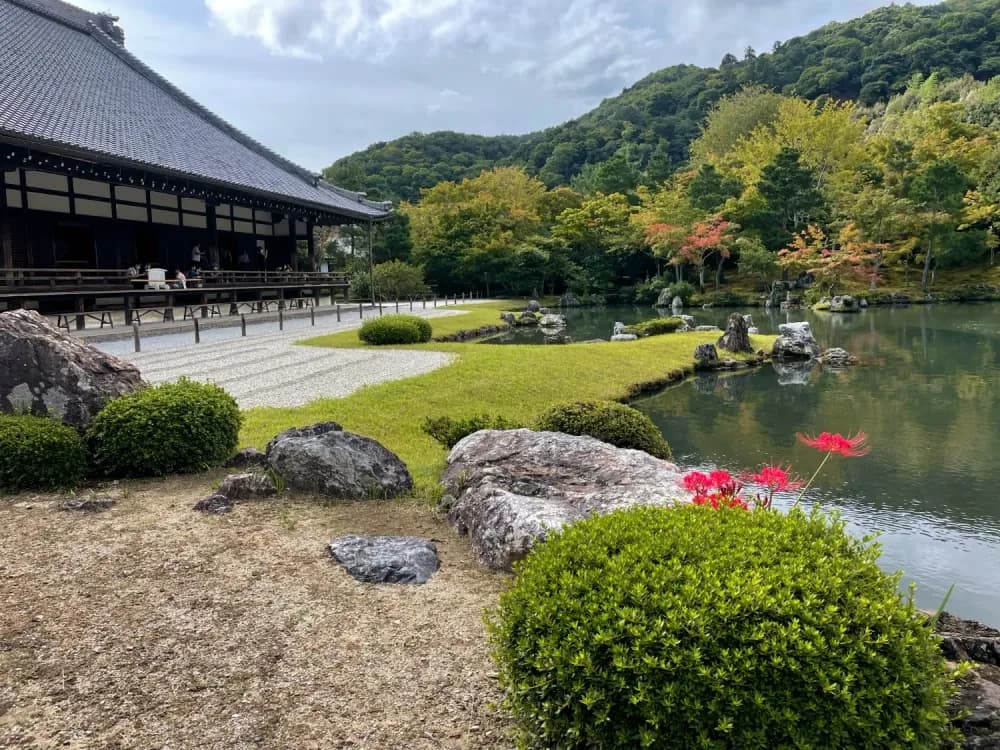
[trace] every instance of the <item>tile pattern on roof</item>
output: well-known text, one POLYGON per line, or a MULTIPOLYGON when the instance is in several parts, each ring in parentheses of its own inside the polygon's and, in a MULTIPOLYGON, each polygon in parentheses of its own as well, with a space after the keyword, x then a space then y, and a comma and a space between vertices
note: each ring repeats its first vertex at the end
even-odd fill
POLYGON ((89 22, 93 15, 57 0, 0 0, 0 133, 49 142, 260 193, 359 218, 380 218, 387 212, 380 204, 354 198, 352 194, 312 183, 306 172, 272 153, 200 107, 168 84, 89 22), (40 12, 32 12, 21 5, 37 8, 40 12), (53 20, 52 15, 62 18, 66 24, 53 20))

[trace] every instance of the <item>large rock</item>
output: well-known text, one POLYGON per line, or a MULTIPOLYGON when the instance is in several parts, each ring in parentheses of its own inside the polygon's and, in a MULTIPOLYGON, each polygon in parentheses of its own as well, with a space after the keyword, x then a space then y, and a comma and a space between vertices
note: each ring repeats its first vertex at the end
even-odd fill
POLYGON ((663 289, 659 294, 656 302, 655 307, 660 308, 668 308, 672 307, 672 301, 674 298, 669 289, 663 289))
POLYGON ((954 722, 964 736, 963 748, 972 749, 1000 748, 1000 665, 1000 631, 971 620, 964 620, 943 611, 937 621, 935 629, 941 639, 941 648, 946 658, 953 662, 970 661, 977 664, 958 684, 958 691, 951 702, 950 709, 959 718, 954 722))
POLYGON ((529 312, 539 312, 541 308, 540 303, 536 300, 532 300, 528 302, 526 309, 529 312))
POLYGON ((716 343, 717 347, 727 351, 739 353, 751 353, 753 349, 749 337, 747 316, 737 313, 733 313, 728 318, 726 330, 716 343))
POLYGON ((972 620, 965 620, 943 611, 938 619, 935 630, 941 638, 941 646, 946 658, 952 661, 971 661, 1000 666, 1000 631, 972 620))
POLYGON ((831 299, 830 304, 829 311, 839 313, 849 313, 860 312, 860 305, 855 297, 848 295, 835 296, 831 299))
POLYGON ((95 416, 109 400, 136 391, 144 386, 137 367, 118 358, 104 353, 88 343, 61 330, 34 311, 17 310, 0 313, 0 412, 27 412, 51 416, 81 430, 87 427, 95 416))
POLYGON ((808 322, 799 322, 795 323, 786 323, 779 326, 779 337, 775 340, 772 350, 772 356, 776 359, 812 359, 818 357, 821 351, 808 322))
POLYGON ((287 431, 278 436, 268 444, 267 455, 269 465, 280 474, 288 488, 346 499, 361 499, 398 496, 412 490, 412 478, 406 466, 400 458, 373 439, 341 430, 334 422, 310 427, 287 431))
POLYGON ((423 584, 439 569, 440 565, 435 545, 431 541, 415 537, 401 537, 349 535, 332 540, 329 547, 331 555, 351 575, 359 581, 373 583, 423 584))
POLYGON ((267 473, 249 472, 251 473, 231 474, 226 476, 216 493, 224 496, 233 501, 240 500, 253 500, 271 497, 277 494, 278 490, 273 478, 267 473))
POLYGON ((339 432, 343 430, 341 425, 333 421, 328 421, 298 428, 290 428, 280 433, 271 440, 267 445, 265 451, 265 461, 275 445, 280 441, 289 438, 307 438, 316 437, 331 432, 339 432))
POLYGON ((701 344, 696 347, 694 351, 694 357, 696 364, 702 365, 716 363, 720 360, 715 345, 711 344, 701 344))
POLYGON ((556 314, 544 314, 537 324, 542 328, 553 329, 558 329, 565 328, 567 324, 564 316, 556 314))
POLYGON ((834 347, 825 350, 818 358, 821 363, 832 368, 843 368, 852 365, 857 364, 858 360, 852 355, 844 349, 838 347, 834 347))
POLYGON ((551 531, 595 513, 601 514, 636 505, 667 505, 688 498, 682 484, 682 472, 673 464, 640 451, 617 448, 590 437, 521 429, 504 431, 481 431, 465 437, 452 450, 442 479, 453 500, 448 510, 449 521, 460 534, 468 534, 479 561, 490 568, 507 570, 551 531))

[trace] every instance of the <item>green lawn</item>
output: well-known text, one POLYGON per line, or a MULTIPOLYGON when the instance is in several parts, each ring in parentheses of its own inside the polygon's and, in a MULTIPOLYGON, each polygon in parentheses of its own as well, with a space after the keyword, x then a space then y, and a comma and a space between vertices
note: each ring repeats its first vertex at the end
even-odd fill
MULTIPOLYGON (((348 430, 372 437, 400 455, 408 465, 420 492, 432 494, 446 457, 446 450, 421 430, 423 417, 446 415, 460 417, 488 413, 529 424, 552 403, 583 399, 624 399, 634 392, 637 385, 668 381, 692 370, 694 347, 718 339, 718 333, 686 333, 653 337, 630 343, 574 344, 557 346, 487 345, 475 343, 430 343, 397 348, 427 349, 458 354, 456 363, 424 375, 367 387, 349 396, 336 399, 322 399, 298 408, 258 408, 247 411, 241 438, 242 446, 262 446, 281 429, 333 419, 348 430)), ((464 315, 432 320, 435 336, 497 322, 500 310, 512 305, 491 303, 455 307, 469 311, 464 315)), ((312 339, 304 343, 315 346, 360 347, 356 330, 312 339)), ((774 337, 753 336, 755 348, 769 348, 774 337)))

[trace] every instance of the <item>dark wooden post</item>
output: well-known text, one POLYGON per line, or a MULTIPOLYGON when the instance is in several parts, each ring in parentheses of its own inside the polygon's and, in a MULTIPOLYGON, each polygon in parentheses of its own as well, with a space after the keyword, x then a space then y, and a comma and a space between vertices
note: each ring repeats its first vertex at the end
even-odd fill
MULTIPOLYGON (((313 272, 318 270, 317 260, 315 254, 314 225, 311 219, 307 219, 306 224, 307 244, 309 261, 310 265, 309 271, 313 272)), ((293 246, 296 255, 297 253, 297 242, 293 246)))
MULTIPOLYGON (((4 187, 0 191, 0 249, 2 249, 2 264, 5 269, 13 269, 13 249, 10 228, 10 218, 7 204, 5 183, 0 182, 4 187)), ((13 276, 12 274, 4 280, 8 283, 13 283, 13 276)))

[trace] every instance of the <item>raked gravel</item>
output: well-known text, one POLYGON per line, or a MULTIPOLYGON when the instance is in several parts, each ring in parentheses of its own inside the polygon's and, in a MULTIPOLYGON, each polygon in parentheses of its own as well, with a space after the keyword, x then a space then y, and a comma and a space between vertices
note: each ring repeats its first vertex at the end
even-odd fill
MULTIPOLYGON (((314 328, 262 334, 196 345, 189 342, 174 348, 118 355, 138 365, 145 380, 152 383, 168 382, 183 376, 199 381, 218 384, 234 396, 242 409, 263 406, 286 407, 300 406, 319 398, 345 396, 367 385, 419 375, 447 365, 455 359, 454 355, 429 351, 378 349, 335 349, 296 345, 294 341, 359 327, 360 320, 337 323, 318 319, 314 328)), ((429 318, 464 314, 460 311, 428 310, 411 313, 429 318)))

